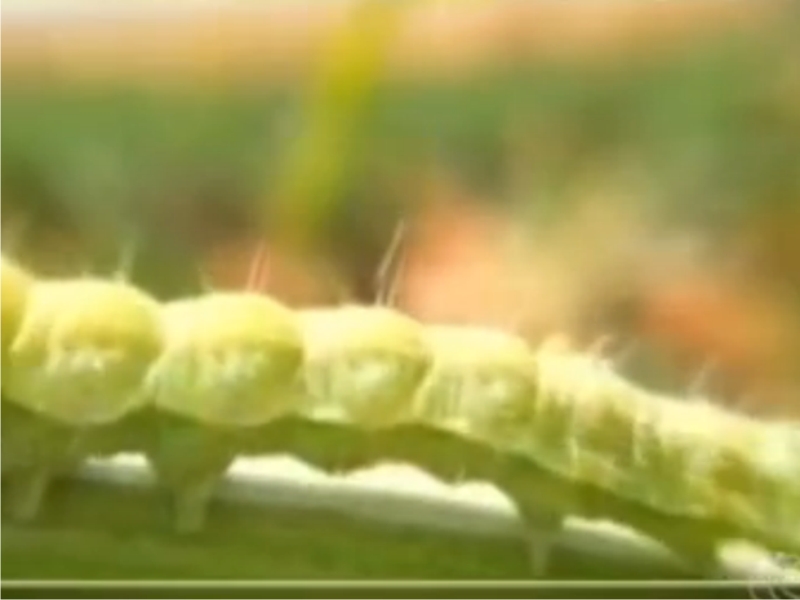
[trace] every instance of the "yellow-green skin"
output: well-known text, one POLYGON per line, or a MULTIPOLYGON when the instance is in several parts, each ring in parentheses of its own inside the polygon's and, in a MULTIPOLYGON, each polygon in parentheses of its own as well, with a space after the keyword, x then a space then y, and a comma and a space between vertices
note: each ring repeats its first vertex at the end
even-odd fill
POLYGON ((261 425, 290 411, 293 407, 293 392, 303 359, 302 338, 293 311, 262 295, 243 293, 214 293, 203 297, 172 302, 163 306, 161 315, 165 333, 164 349, 148 377, 147 389, 157 409, 212 426, 235 427, 248 427, 261 425))
POLYGON ((27 306, 16 337, 9 348, 4 386, 10 400, 28 410, 57 422, 74 427, 88 427, 111 424, 147 403, 143 384, 148 370, 161 351, 162 335, 157 303, 144 293, 127 284, 96 279, 37 281, 29 290, 27 306))
POLYGON ((8 401, 8 394, 6 388, 6 378, 9 373, 8 356, 9 350, 17 335, 26 307, 30 289, 33 285, 35 279, 13 262, 5 257, 0 257, 0 280, 2 284, 2 319, 0 327, 2 362, 1 372, 3 393, 2 424, 2 469, 4 473, 29 464, 31 455, 31 441, 27 429, 28 415, 8 401))
POLYGON ((344 306, 339 308, 304 310, 299 312, 306 355, 304 370, 307 404, 301 408, 304 415, 315 420, 339 423, 368 430, 393 426, 412 418, 415 394, 430 366, 432 358, 431 350, 426 342, 424 326, 392 309, 376 306, 344 306))
POLYGON ((516 336, 494 329, 458 326, 428 326, 426 330, 426 339, 432 351, 433 363, 431 371, 416 396, 414 411, 417 420, 475 440, 495 446, 525 434, 531 424, 536 404, 535 361, 527 344, 516 336))
POLYGON ((2 319, 0 323, 0 340, 2 356, 2 368, 5 373, 7 355, 10 348, 19 330, 27 303, 30 290, 34 283, 33 277, 29 275, 20 267, 5 257, 0 257, 0 280, 2 287, 2 295, 0 299, 2 306, 2 319))
POLYGON ((727 411, 710 403, 685 401, 650 394, 626 381, 596 359, 584 354, 544 348, 537 353, 539 394, 536 413, 528 437, 507 444, 570 480, 582 481, 652 507, 666 515, 689 517, 727 524, 751 538, 795 552, 800 551, 800 449, 797 426, 770 424, 727 411))

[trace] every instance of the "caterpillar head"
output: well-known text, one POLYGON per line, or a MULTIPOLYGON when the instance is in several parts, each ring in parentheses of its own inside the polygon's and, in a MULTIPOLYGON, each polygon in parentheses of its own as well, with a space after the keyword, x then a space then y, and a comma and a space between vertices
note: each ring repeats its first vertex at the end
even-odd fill
POLYGON ((428 328, 428 340, 433 350, 434 362, 431 373, 417 397, 416 414, 419 419, 474 438, 478 438, 500 447, 516 443, 533 422, 536 395, 535 366, 533 357, 526 343, 516 336, 497 330, 474 327, 436 326, 428 328))
POLYGON ((0 299, 2 306, 2 320, 0 324, 0 330, 2 349, 3 365, 5 365, 6 357, 10 347, 18 332, 25 310, 30 289, 34 281, 24 270, 5 257, 0 257, 0 279, 2 287, 2 295, 0 299))
POLYGON ((306 385, 310 403, 309 410, 315 418, 341 420, 351 425, 369 428, 389 426, 410 418, 414 396, 428 369, 431 361, 430 351, 425 343, 423 326, 391 309, 380 307, 347 306, 334 309, 305 310, 300 312, 307 355, 305 370, 306 385))
POLYGON ((17 335, 9 349, 8 372, 4 374, 4 386, 10 398, 24 407, 64 423, 81 426, 113 422, 145 403, 142 385, 147 370, 160 351, 161 335, 157 303, 142 292, 124 283, 92 279, 37 282, 30 287, 27 305, 17 335))
POLYGON ((302 339, 292 311, 262 294, 229 292, 172 302, 162 308, 162 317, 165 334, 165 349, 151 374, 148 387, 156 407, 210 425, 225 426, 253 426, 262 424, 289 411, 293 402, 292 388, 302 362, 302 339))

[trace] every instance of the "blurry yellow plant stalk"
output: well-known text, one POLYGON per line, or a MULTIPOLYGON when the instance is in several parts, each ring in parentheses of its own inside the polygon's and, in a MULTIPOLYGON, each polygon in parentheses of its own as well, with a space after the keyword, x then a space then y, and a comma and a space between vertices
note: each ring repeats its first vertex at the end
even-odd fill
POLYGON ((286 164, 282 170, 274 195, 275 204, 270 204, 265 224, 276 224, 270 232, 272 238, 285 240, 304 252, 315 238, 320 224, 326 222, 343 180, 347 175, 354 148, 356 128, 380 81, 382 72, 387 63, 388 53, 410 7, 409 2, 388 2, 381 0, 363 0, 354 4, 344 23, 336 29, 320 54, 319 69, 311 83, 304 116, 306 120, 303 130, 288 151, 286 164))

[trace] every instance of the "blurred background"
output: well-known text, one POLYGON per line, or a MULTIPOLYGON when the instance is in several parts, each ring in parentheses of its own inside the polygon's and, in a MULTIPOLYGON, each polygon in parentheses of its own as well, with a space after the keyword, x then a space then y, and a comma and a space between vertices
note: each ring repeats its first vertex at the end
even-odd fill
POLYGON ((623 372, 649 387, 687 395, 692 390, 762 415, 800 417, 800 34, 800 12, 794 2, 767 0, 531 2, 302 0, 172 2, 3 0, 2 16, 2 247, 42 275, 112 274, 120 269, 162 300, 217 289, 259 288, 293 306, 388 300, 422 321, 484 324, 516 330, 536 344, 549 334, 564 333, 581 346, 601 346, 623 372))

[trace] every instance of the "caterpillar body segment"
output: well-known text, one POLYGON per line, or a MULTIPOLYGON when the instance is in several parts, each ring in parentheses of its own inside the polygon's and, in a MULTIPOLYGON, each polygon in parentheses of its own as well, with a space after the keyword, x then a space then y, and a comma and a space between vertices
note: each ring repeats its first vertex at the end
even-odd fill
POLYGON ((164 349, 148 375, 146 387, 155 411, 154 431, 146 452, 162 483, 174 498, 177 529, 191 531, 202 528, 207 504, 216 484, 236 457, 248 451, 249 440, 260 427, 293 411, 303 357, 302 337, 294 313, 280 304, 262 295, 247 293, 213 293, 203 297, 174 301, 163 306, 164 349))
POLYGON ((504 448, 511 441, 525 435, 533 425, 537 395, 535 361, 529 346, 521 339, 504 332, 476 327, 430 326, 427 330, 427 338, 434 356, 432 369, 415 398, 415 415, 417 420, 463 436, 479 440, 497 448, 504 448))
POLYGON ((16 334, 9 344, 3 372, 4 424, 13 432, 4 448, 11 456, 12 511, 19 519, 31 519, 37 512, 47 484, 53 475, 75 468, 92 450, 92 437, 97 431, 145 405, 147 401, 143 383, 150 366, 161 351, 161 335, 157 303, 142 292, 127 284, 96 279, 36 281, 29 288, 16 334))
POLYGON ((307 401, 300 411, 311 419, 343 423, 347 426, 371 429, 392 426, 412 418, 414 397, 430 366, 432 355, 425 338, 425 328, 415 321, 390 308, 351 305, 332 309, 309 309, 300 311, 306 357, 304 372, 307 401))
POLYGON ((118 282, 88 279, 37 282, 31 289, 21 324, 9 351, 9 363, 3 386, 10 400, 45 417, 77 427, 88 427, 112 423, 146 404, 145 376, 162 349, 162 335, 157 303, 134 287, 118 282))
POLYGON ((526 440, 522 440, 521 450, 548 468, 570 479, 586 482, 658 508, 665 497, 669 505, 676 500, 673 484, 664 480, 670 474, 660 472, 654 477, 661 492, 654 493, 643 484, 639 469, 663 458, 662 439, 657 428, 661 417, 658 398, 640 393, 599 360, 552 344, 545 344, 537 353, 538 400, 535 420, 526 440), (650 448, 657 456, 645 456, 650 448))
POLYGON ((374 437, 412 419, 415 394, 430 367, 431 352, 425 341, 425 328, 400 313, 385 307, 348 305, 340 308, 306 309, 297 311, 304 340, 303 378, 296 392, 296 410, 294 414, 270 426, 258 439, 261 452, 284 452, 288 450, 304 460, 329 472, 347 471, 370 464, 369 452, 374 437))
POLYGON ((204 297, 173 302, 163 306, 164 348, 148 375, 147 389, 157 410, 182 416, 213 426, 246 427, 261 425, 292 410, 290 390, 299 374, 303 358, 303 341, 293 312, 262 295, 242 293, 215 293, 204 297))

